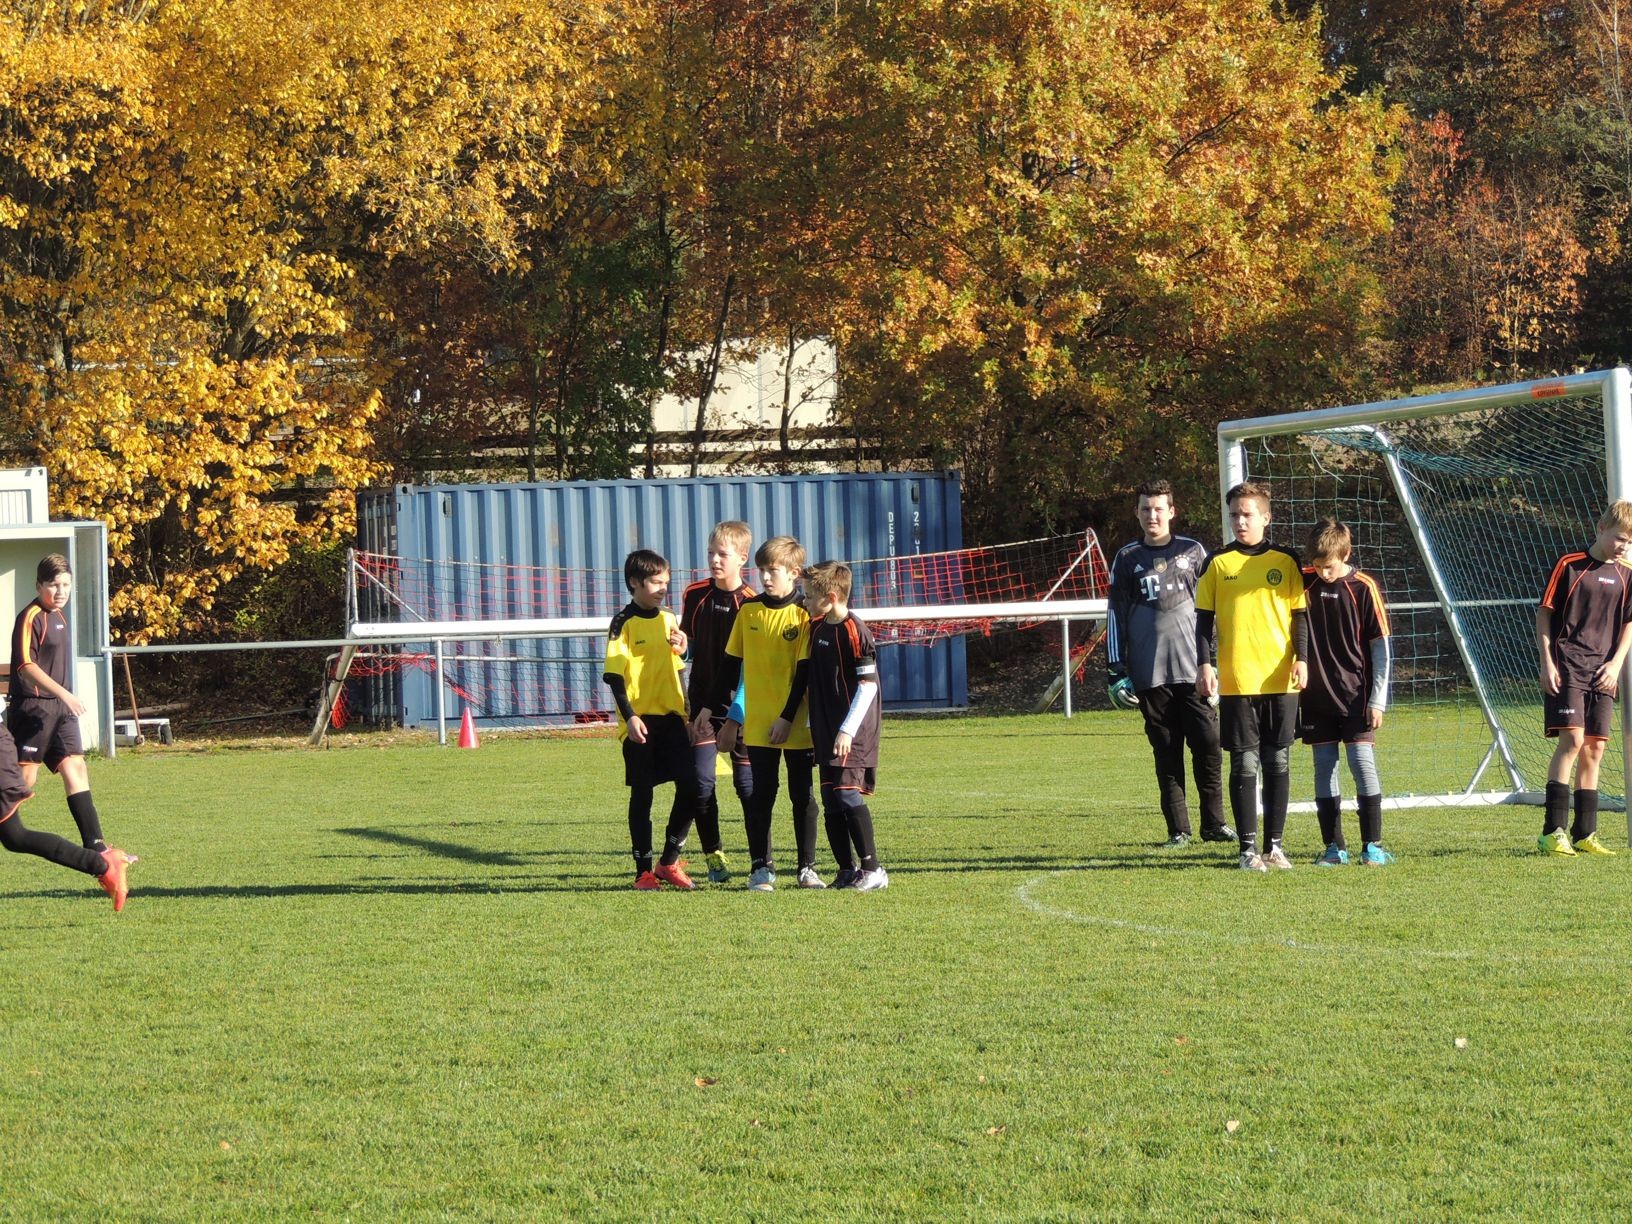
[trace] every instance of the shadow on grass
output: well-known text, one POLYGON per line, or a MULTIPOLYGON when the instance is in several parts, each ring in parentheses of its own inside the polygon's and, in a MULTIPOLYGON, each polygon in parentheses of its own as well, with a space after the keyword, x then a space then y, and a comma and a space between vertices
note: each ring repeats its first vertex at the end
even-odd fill
POLYGON ((525 865, 525 861, 512 852, 481 851, 462 844, 413 836, 380 828, 355 827, 334 829, 336 833, 382 842, 391 845, 422 851, 426 853, 463 862, 492 866, 509 867, 525 865))
MULTIPOLYGON (((547 893, 606 894, 631 891, 628 877, 597 874, 578 884, 573 876, 544 880, 486 882, 474 881, 410 881, 338 882, 315 884, 271 884, 168 886, 142 886, 131 889, 129 906, 166 899, 282 899, 304 897, 342 897, 380 895, 425 896, 460 896, 521 895, 547 893)), ((0 892, 0 900, 81 899, 103 900, 101 894, 66 888, 0 892)))

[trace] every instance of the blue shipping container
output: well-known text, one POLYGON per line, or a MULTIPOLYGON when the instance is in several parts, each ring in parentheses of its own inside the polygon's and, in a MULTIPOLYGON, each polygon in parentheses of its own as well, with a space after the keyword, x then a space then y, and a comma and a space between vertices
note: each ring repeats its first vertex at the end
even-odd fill
MULTIPOLYGON (((584 614, 582 609, 551 607, 547 592, 516 590, 482 567, 509 565, 611 577, 616 586, 601 593, 607 619, 628 599, 618 576, 627 552, 644 546, 665 554, 674 570, 669 604, 676 612, 686 577, 706 569, 706 543, 714 523, 734 518, 748 522, 756 544, 773 534, 799 537, 810 560, 893 558, 962 548, 960 474, 941 472, 431 486, 400 486, 359 494, 357 547, 363 551, 434 563, 442 584, 411 613, 382 592, 360 593, 360 620, 405 620, 467 617, 518 618, 584 614)), ((463 699, 484 726, 518 726, 570 722, 609 708, 609 696, 600 680, 603 641, 583 639, 448 644, 449 709, 456 716, 463 699), (517 682, 526 673, 549 676, 546 683, 517 682)), ((961 707, 968 703, 963 639, 954 638, 928 646, 889 646, 881 654, 885 706, 896 709, 961 707)), ((431 668, 404 667, 364 681, 358 711, 365 719, 423 727, 436 725, 436 690, 431 668)), ((865 619, 867 608, 858 594, 856 609, 865 619)))

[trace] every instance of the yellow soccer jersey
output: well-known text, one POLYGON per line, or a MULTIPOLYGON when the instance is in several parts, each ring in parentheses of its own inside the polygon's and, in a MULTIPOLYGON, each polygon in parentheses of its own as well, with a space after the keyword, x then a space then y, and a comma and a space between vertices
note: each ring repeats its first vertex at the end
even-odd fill
POLYGON ((1259 696, 1292 693, 1291 673, 1293 664, 1292 613, 1307 608, 1300 563, 1292 554, 1264 543, 1250 549, 1233 542, 1209 557, 1195 591, 1195 601, 1198 611, 1214 611, 1216 623, 1219 690, 1223 696, 1259 696))
POLYGON ((773 746, 768 735, 772 724, 780 717, 790 693, 797 663, 807 654, 810 629, 809 615, 795 599, 778 606, 762 594, 744 602, 738 612, 725 652, 742 659, 745 717, 742 740, 749 747, 812 748, 807 700, 801 700, 787 742, 773 746))
MULTIPOLYGON (((606 649, 604 674, 623 677, 629 703, 636 714, 642 716, 673 714, 686 715, 686 705, 680 678, 684 660, 673 651, 667 636, 679 626, 676 617, 664 607, 646 614, 631 602, 612 619, 606 649)), ((619 719, 619 740, 627 736, 627 726, 620 710, 619 719)))

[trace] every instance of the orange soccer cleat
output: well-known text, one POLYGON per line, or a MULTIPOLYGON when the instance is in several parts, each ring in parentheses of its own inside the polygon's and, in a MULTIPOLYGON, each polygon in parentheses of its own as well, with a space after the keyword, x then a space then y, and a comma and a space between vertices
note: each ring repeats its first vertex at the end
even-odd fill
POLYGON ((640 872, 634 883, 635 890, 648 891, 660 890, 661 885, 657 877, 651 870, 640 872))
POLYGON ((664 864, 660 863, 653 869, 656 878, 676 888, 684 890, 692 890, 696 887, 683 868, 683 863, 677 862, 673 864, 664 864))
POLYGON ((137 856, 130 855, 121 849, 111 847, 100 851, 107 869, 98 878, 103 888, 113 900, 116 913, 122 912, 128 896, 127 869, 129 865, 138 861, 137 856))

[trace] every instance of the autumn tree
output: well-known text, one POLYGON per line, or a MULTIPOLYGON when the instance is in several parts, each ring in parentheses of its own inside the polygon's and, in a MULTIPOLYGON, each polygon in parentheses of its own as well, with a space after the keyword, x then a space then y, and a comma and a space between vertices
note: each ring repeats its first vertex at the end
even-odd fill
POLYGON ((1313 21, 1278 21, 1271 7, 1188 0, 1160 7, 1005 1, 954 7, 929 1, 842 9, 823 101, 830 120, 820 139, 828 233, 846 284, 835 318, 846 365, 845 399, 858 427, 898 454, 927 448, 939 462, 962 462, 976 533, 1068 520, 1099 490, 1124 488, 1149 470, 1204 473, 1212 467, 1211 429, 1219 417, 1293 405, 1328 388, 1377 307, 1370 278, 1355 256, 1386 223, 1392 119, 1374 98, 1336 98, 1313 21))

